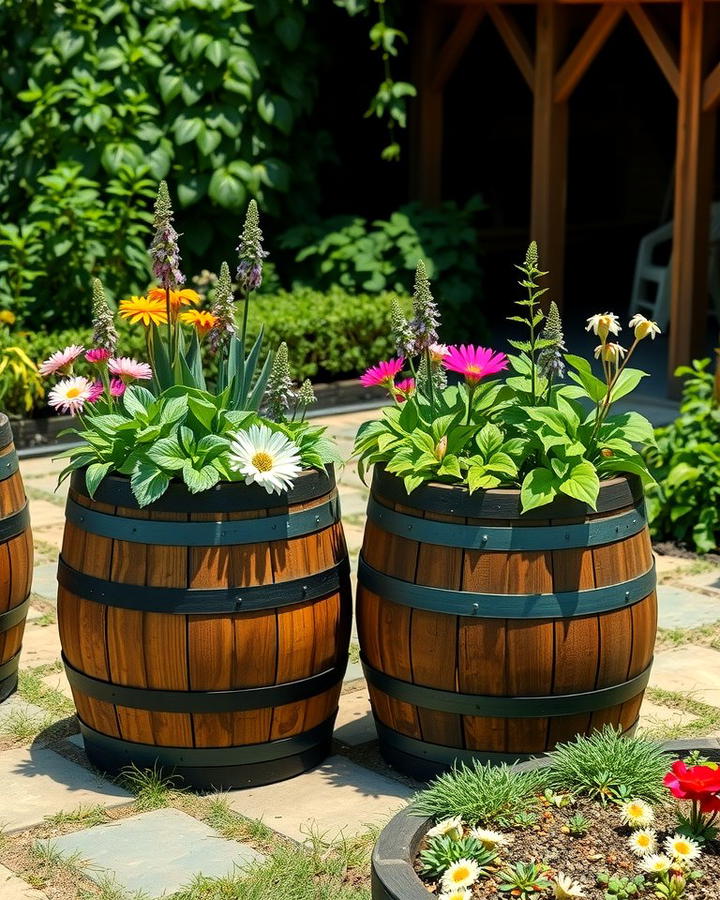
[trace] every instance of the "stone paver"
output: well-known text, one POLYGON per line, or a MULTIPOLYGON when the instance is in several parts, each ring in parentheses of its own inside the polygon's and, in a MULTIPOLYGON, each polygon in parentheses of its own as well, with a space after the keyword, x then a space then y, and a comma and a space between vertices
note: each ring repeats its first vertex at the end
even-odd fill
POLYGON ((720 652, 709 648, 691 645, 663 651, 656 655, 650 680, 650 686, 681 693, 694 699, 720 708, 720 652))
POLYGON ((24 633, 21 660, 21 667, 30 668, 55 662, 61 656, 61 647, 57 625, 40 625, 36 623, 27 623, 24 633))
POLYGON ((72 691, 64 671, 54 672, 42 678, 43 683, 49 688, 59 692, 69 699, 73 699, 72 691))
MULTIPOLYGON (((720 567, 714 567, 711 571, 707 571, 692 575, 683 573, 678 577, 688 589, 697 588, 714 592, 717 598, 720 597, 720 567)), ((720 608, 718 608, 718 617, 720 620, 720 608)))
POLYGON ((670 708, 645 699, 642 705, 638 726, 641 730, 645 729, 660 734, 671 734, 674 728, 687 725, 698 720, 696 716, 681 710, 670 708))
POLYGON ((659 579, 668 578, 676 575, 680 575, 695 565, 696 561, 690 558, 685 558, 662 554, 655 553, 654 556, 657 575, 659 579))
MULTIPOLYGON (((13 721, 27 722, 39 728, 50 722, 51 718, 46 711, 26 701, 17 695, 14 694, 0 705, 0 734, 6 734, 12 727, 13 721)), ((0 756, 0 768, 3 760, 0 756)))
POLYGON ((383 824, 409 799, 413 792, 409 787, 369 769, 364 768, 341 756, 332 756, 321 766, 288 782, 231 792, 225 795, 230 806, 241 815, 260 820, 269 827, 299 841, 305 841, 311 828, 315 829, 328 840, 337 839, 341 834, 348 837, 362 833, 369 823, 383 824))
POLYGON ((134 799, 129 793, 49 749, 34 747, 0 751, 0 797, 4 798, 0 810, 0 826, 5 826, 8 832, 23 830, 42 823, 45 817, 61 811, 69 812, 80 806, 101 805, 108 808, 125 805, 134 799), (5 802, 8 798, 13 798, 11 803, 5 802))
POLYGON ((664 628, 680 628, 685 629, 713 623, 720 619, 720 606, 716 597, 709 596, 696 592, 692 592, 672 585, 662 584, 657 588, 658 604, 658 626, 664 628))
POLYGON ((77 855, 89 864, 86 875, 97 882, 109 877, 128 892, 145 892, 151 899, 172 893, 189 884, 195 875, 200 874, 210 877, 222 877, 263 859, 262 855, 247 845, 225 839, 207 825, 178 810, 160 809, 59 837, 50 843, 65 856, 77 855))
POLYGON ((4 900, 47 900, 46 894, 34 889, 24 881, 4 866, 0 865, 0 897, 4 900))
POLYGON ((340 700, 334 735, 336 739, 349 746, 357 746, 376 739, 377 735, 367 691, 361 689, 340 695, 340 700))
POLYGON ((32 592, 43 599, 55 603, 57 594, 57 561, 36 566, 33 573, 32 592))

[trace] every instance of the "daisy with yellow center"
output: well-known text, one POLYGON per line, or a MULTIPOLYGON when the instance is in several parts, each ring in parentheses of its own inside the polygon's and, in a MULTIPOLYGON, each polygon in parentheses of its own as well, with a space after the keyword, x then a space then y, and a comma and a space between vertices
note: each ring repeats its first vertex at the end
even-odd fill
POLYGON ((292 488, 294 480, 301 472, 300 451, 296 444, 279 432, 273 432, 267 425, 253 425, 246 431, 241 431, 236 434, 230 448, 230 468, 240 473, 247 484, 257 483, 269 493, 279 493, 292 488))
POLYGON ((597 314, 588 318, 588 324, 585 330, 591 331, 600 338, 603 343, 606 341, 609 333, 617 335, 621 329, 618 317, 613 313, 607 312, 604 314, 597 314))
POLYGON ((119 313, 121 317, 129 320, 132 325, 140 321, 147 327, 152 324, 157 325, 166 324, 168 320, 166 307, 164 302, 149 298, 134 296, 119 303, 119 313))
MULTIPOLYGON (((197 305, 201 300, 200 294, 191 289, 186 288, 178 290, 170 290, 170 306, 176 310, 180 306, 186 306, 197 305)), ((166 302, 166 290, 159 286, 148 291, 148 299, 157 300, 161 300, 164 305, 166 302)))
POLYGON ((652 854, 645 857, 640 863, 640 867, 645 871, 651 874, 665 874, 672 866, 672 861, 667 855, 661 854, 652 854))
POLYGON ((667 853, 677 861, 683 864, 687 863, 697 858, 700 854, 700 845, 695 841, 677 833, 665 839, 664 846, 667 853))
POLYGON ((475 828, 470 831, 470 836, 474 838, 486 848, 491 850, 497 847, 508 844, 508 838, 505 834, 489 829, 475 828))
POLYGON ((633 799, 623 804, 621 808, 621 819, 623 823, 632 827, 638 827, 643 828, 651 824, 654 819, 654 814, 652 808, 648 803, 641 799, 633 799))
POLYGON ((463 824, 460 815, 443 820, 437 824, 427 832, 427 837, 447 836, 454 840, 460 840, 463 835, 463 824))
POLYGON ((633 853, 639 856, 644 856, 653 853, 657 850, 657 842, 655 832, 648 829, 640 829, 634 831, 628 839, 629 846, 633 853))
POLYGON ((443 892, 448 892, 458 888, 468 888, 477 881, 481 873, 480 867, 474 860, 466 859, 461 859, 448 867, 442 877, 441 885, 443 892))
POLYGON ((468 889, 459 889, 457 890, 453 890, 449 892, 445 892, 439 895, 438 900, 472 900, 472 892, 468 889))
POLYGON ((214 327, 218 322, 218 318, 210 312, 192 309, 181 313, 178 318, 183 323, 194 326, 200 335, 203 336, 214 327))

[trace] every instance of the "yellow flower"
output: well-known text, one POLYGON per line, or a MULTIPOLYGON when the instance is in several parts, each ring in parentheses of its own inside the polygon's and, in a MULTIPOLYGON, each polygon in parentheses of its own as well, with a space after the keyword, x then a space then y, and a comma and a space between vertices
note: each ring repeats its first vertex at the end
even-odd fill
POLYGON ((604 314, 597 314, 587 319, 588 323, 585 331, 593 331, 603 342, 607 339, 608 333, 617 335, 621 329, 618 318, 615 314, 607 312, 604 314))
POLYGON ((122 300, 119 305, 119 313, 121 317, 128 319, 132 325, 141 320, 146 327, 152 324, 159 325, 167 323, 167 311, 164 303, 150 298, 133 296, 129 299, 122 300))
POLYGON ((9 310, 2 310, 0 313, 0 322, 7 324, 14 324, 16 320, 16 316, 9 310))
POLYGON ((629 322, 629 327, 634 329, 634 335, 637 340, 641 340, 648 336, 654 341, 655 335, 661 333, 659 326, 654 322, 647 319, 640 314, 636 314, 629 322))
POLYGON ((700 855, 700 845, 695 841, 677 833, 667 838, 664 845, 668 854, 681 863, 686 863, 692 861, 700 855))
POLYGON ((200 335, 204 335, 217 324, 218 320, 216 316, 209 312, 194 309, 181 313, 179 316, 180 321, 186 324, 195 326, 200 335))
POLYGON ((649 829, 640 829, 634 831, 629 838, 628 842, 633 853, 639 856, 644 856, 656 852, 657 848, 657 844, 655 832, 649 829))
POLYGON ((618 362, 627 354, 627 350, 616 343, 605 343, 607 344, 602 344, 595 348, 594 354, 596 359, 602 357, 603 360, 607 362, 618 362))
MULTIPOLYGON (((197 292, 192 289, 185 289, 177 290, 170 290, 170 304, 173 309, 177 310, 178 307, 196 305, 200 302, 201 298, 197 292)), ((161 300, 165 305, 166 299, 166 293, 164 288, 157 287, 150 290, 147 295, 149 299, 156 300, 161 300)))

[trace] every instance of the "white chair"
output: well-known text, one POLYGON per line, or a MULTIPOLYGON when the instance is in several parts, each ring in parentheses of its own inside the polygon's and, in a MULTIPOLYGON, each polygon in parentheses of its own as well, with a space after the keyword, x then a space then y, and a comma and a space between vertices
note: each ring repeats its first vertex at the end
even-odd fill
MULTIPOLYGON (((638 312, 646 314, 664 330, 668 327, 670 306, 671 261, 668 255, 668 262, 658 262, 657 258, 661 247, 672 240, 673 232, 673 222, 669 222, 646 235, 640 240, 636 263, 629 311, 630 317, 638 312)), ((716 315, 720 320, 720 202, 711 205, 709 272, 709 291, 715 305, 716 315)))

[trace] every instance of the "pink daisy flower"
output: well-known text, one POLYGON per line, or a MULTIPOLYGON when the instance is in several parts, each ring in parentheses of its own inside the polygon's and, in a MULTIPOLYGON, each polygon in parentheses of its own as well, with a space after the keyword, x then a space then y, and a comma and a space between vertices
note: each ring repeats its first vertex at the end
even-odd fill
POLYGON ((380 385, 388 387, 392 386, 395 377, 402 369, 405 363, 405 359, 403 357, 387 361, 383 361, 372 367, 368 368, 364 374, 359 379, 361 384, 366 387, 380 385))
POLYGON ((90 401, 93 393, 93 383, 83 377, 72 377, 59 382, 50 392, 48 396, 49 405, 61 412, 67 412, 74 414, 82 410, 85 403, 90 401))
POLYGON ((415 378, 408 378, 395 383, 394 388, 398 402, 402 403, 415 393, 416 385, 415 378))
POLYGON ((43 376, 48 376, 56 373, 67 374, 75 361, 84 351, 84 347, 77 345, 70 345, 61 350, 56 351, 46 360, 40 365, 38 371, 43 376))
POLYGON ((104 387, 101 381, 96 380, 90 383, 90 394, 87 399, 87 402, 94 403, 98 401, 103 394, 104 390, 104 387))
POLYGON ((463 345, 448 347, 448 354, 443 358, 442 362, 446 369, 462 374, 469 383, 474 385, 483 378, 497 373, 507 368, 508 364, 507 356, 503 353, 497 353, 488 348, 476 347, 472 345, 463 345))
POLYGON ((113 397, 118 397, 122 396, 125 392, 126 386, 124 382, 118 378, 113 378, 110 382, 110 395, 113 397))
POLYGON ((111 358, 108 363, 108 368, 111 373, 119 378, 126 384, 130 381, 135 380, 148 380, 152 378, 152 370, 149 364, 140 362, 128 357, 120 357, 118 358, 111 358))
POLYGON ((99 363, 107 361, 111 357, 111 352, 104 348, 98 348, 96 349, 92 349, 86 352, 85 357, 86 361, 90 363, 99 363))

